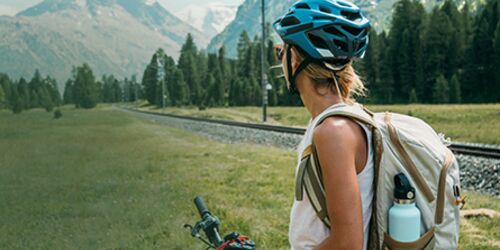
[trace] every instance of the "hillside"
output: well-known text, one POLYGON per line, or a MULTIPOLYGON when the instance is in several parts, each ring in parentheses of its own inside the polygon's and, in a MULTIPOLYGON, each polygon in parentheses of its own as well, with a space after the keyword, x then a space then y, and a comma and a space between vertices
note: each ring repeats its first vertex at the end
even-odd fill
MULTIPOLYGON (((208 51, 215 51, 224 44, 230 57, 236 57, 236 47, 238 39, 242 31, 246 30, 252 39, 256 35, 260 35, 261 22, 260 19, 260 12, 261 0, 246 0, 239 8, 235 19, 218 35, 211 40, 208 46, 208 51)), ((367 18, 371 20, 372 27, 378 31, 387 30, 390 24, 392 13, 392 6, 398 0, 353 0, 363 11, 367 18)), ((291 5, 298 0, 284 0, 282 1, 266 1, 266 22, 270 23, 280 16, 284 14, 291 5)), ((436 0, 422 0, 427 9, 430 9, 437 4, 443 2, 436 0)), ((276 35, 271 31, 271 36, 276 40, 276 35)), ((458 3, 463 1, 457 0, 458 3)))
POLYGON ((134 74, 140 76, 152 53, 160 47, 176 58, 188 32, 192 33, 197 43, 201 46, 206 45, 208 41, 204 35, 188 24, 171 14, 155 1, 147 0, 45 0, 39 4, 19 13, 14 17, 0 16, 0 72, 5 72, 15 78, 23 76, 29 78, 37 68, 44 74, 48 74, 55 77, 59 82, 59 87, 70 75, 72 66, 86 62, 90 64, 97 76, 104 74, 113 74, 119 77, 129 77, 134 74))

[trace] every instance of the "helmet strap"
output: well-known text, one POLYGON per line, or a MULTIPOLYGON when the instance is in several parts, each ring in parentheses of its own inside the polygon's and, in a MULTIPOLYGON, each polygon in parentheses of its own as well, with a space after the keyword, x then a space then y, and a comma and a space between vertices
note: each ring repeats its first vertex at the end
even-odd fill
POLYGON ((287 62, 288 80, 290 84, 290 88, 289 89, 290 93, 295 94, 299 94, 299 92, 296 83, 296 79, 299 75, 312 61, 312 59, 308 56, 302 61, 298 67, 295 72, 293 72, 292 65, 292 57, 291 53, 292 51, 292 47, 290 44, 287 49, 286 58, 287 62))

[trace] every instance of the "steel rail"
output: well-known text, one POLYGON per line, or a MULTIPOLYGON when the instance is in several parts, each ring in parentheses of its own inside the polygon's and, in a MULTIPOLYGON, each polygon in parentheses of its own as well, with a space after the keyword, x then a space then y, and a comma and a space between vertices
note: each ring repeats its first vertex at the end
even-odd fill
MULTIPOLYGON (((179 115, 170 114, 126 108, 121 108, 129 111, 153 115, 170 117, 180 119, 188 120, 211 123, 248 128, 284 133, 302 135, 305 133, 306 129, 302 128, 282 126, 276 125, 262 124, 242 122, 225 120, 217 119, 212 119, 179 115)), ((474 145, 463 144, 463 143, 452 142, 449 147, 454 153, 468 155, 484 157, 489 158, 500 159, 500 148, 485 147, 474 145)))

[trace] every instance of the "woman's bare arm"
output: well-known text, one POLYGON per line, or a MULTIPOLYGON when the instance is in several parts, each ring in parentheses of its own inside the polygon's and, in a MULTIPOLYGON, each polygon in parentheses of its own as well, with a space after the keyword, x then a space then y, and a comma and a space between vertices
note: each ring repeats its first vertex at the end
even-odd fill
POLYGON ((321 245, 316 248, 318 250, 326 249, 330 250, 335 249, 363 249, 363 231, 362 210, 359 187, 358 188, 356 165, 356 153, 360 145, 364 140, 362 128, 357 124, 349 119, 341 117, 329 117, 314 130, 313 139, 316 146, 323 175, 323 179, 325 187, 327 208, 331 224, 331 232, 329 236, 321 245))

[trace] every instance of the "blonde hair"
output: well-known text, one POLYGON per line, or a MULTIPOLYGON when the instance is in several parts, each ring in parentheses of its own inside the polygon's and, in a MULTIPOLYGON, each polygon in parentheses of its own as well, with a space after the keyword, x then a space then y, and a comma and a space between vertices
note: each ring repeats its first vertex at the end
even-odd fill
MULTIPOLYGON (((350 103, 355 102, 354 96, 365 96, 365 90, 366 90, 362 81, 355 71, 352 65, 352 61, 349 61, 342 69, 335 71, 313 62, 308 65, 303 71, 314 81, 316 92, 321 87, 325 86, 332 91, 340 96, 343 101, 350 103)), ((294 47, 292 47, 299 62, 303 61, 305 58, 301 52, 294 47)))

